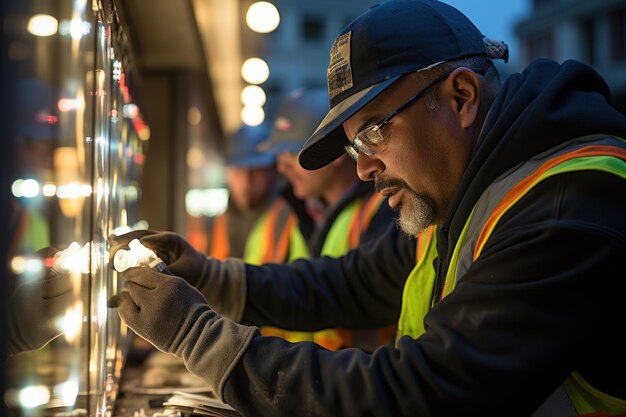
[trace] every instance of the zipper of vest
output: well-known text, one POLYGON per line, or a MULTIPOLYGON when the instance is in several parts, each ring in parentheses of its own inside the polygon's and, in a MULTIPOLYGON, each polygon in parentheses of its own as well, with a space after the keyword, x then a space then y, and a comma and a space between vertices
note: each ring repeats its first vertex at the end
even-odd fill
POLYGON ((437 303, 441 300, 441 297, 445 281, 442 277, 443 261, 441 257, 437 257, 436 263, 437 261, 435 284, 434 282, 432 299, 431 308, 437 303))
POLYGON ((432 299, 431 308, 441 301, 443 297, 443 290, 444 290, 447 272, 447 268, 444 268, 444 264, 451 258, 451 254, 452 250, 449 244, 451 240, 451 236, 447 228, 442 228, 441 233, 446 235, 447 239, 447 252, 446 257, 447 258, 443 259, 438 255, 436 259, 436 273, 435 282, 433 288, 433 292, 432 299))

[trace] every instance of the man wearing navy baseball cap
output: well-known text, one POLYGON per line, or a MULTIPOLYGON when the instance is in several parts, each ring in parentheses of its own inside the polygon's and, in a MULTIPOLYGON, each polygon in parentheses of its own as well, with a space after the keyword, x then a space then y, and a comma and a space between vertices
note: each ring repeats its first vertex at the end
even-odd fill
POLYGON ((218 215, 207 217, 188 217, 188 233, 190 240, 197 249, 211 256, 222 259, 228 257, 240 257, 252 262, 257 246, 271 244, 264 241, 264 233, 254 235, 254 231, 274 227, 265 221, 273 210, 280 210, 276 203, 278 179, 275 156, 257 151, 257 146, 270 135, 270 126, 268 122, 257 126, 250 126, 243 124, 228 138, 224 161, 224 170, 228 195, 228 203, 224 211, 218 215))
POLYGON ((348 25, 332 46, 328 76, 330 111, 298 154, 304 168, 318 169, 348 151, 362 180, 370 180, 398 213, 400 228, 412 238, 413 246, 392 239, 394 230, 342 257, 254 267, 231 261, 222 263, 197 256, 178 238, 173 245, 167 234, 156 234, 148 241, 155 250, 173 246, 171 270, 188 282, 143 268, 124 273, 131 293, 121 293, 118 312, 130 327, 161 349, 183 357, 188 368, 208 382, 218 396, 245 416, 292 415, 323 416, 626 416, 626 361, 619 333, 625 327, 623 261, 626 246, 626 119, 610 105, 611 93, 602 78, 589 66, 575 61, 538 60, 501 83, 491 59, 506 58, 506 45, 485 38, 460 11, 435 0, 394 0, 375 6, 348 25), (300 331, 328 327, 365 328, 398 322, 396 344, 378 348, 372 355, 353 348, 332 353, 310 343, 293 344, 260 335, 255 326, 269 324, 300 331))

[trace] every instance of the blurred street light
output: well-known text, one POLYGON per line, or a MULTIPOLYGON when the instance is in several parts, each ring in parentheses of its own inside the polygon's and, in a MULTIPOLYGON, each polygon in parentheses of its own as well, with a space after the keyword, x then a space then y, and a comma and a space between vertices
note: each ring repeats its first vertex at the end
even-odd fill
POLYGON ((241 75, 245 81, 251 84, 260 84, 264 82, 268 79, 269 75, 269 68, 266 62, 260 58, 256 57, 248 58, 243 64, 241 70, 241 75))
POLYGON ((280 20, 280 16, 278 10, 273 4, 263 1, 254 3, 250 6, 246 14, 246 21, 249 27, 254 31, 260 33, 270 33, 278 27, 280 20))

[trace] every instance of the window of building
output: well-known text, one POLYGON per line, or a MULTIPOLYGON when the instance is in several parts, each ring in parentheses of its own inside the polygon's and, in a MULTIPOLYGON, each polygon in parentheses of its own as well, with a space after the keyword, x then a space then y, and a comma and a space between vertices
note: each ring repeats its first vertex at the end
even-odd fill
POLYGON ((301 32, 303 40, 310 42, 314 42, 319 41, 324 39, 325 31, 325 21, 323 17, 314 15, 304 15, 302 21, 301 32))
POLYGON ((548 30, 548 31, 536 33, 528 37, 527 42, 528 61, 539 58, 554 58, 554 37, 552 31, 548 30))
POLYGON ((614 12, 609 15, 609 53, 610 61, 614 63, 626 61, 626 9, 621 9, 614 12))
POLYGON ((533 6, 535 10, 541 9, 555 2, 553 1, 555 0, 533 0, 533 6))
POLYGON ((595 45, 596 41, 595 34, 595 21, 592 19, 588 19, 580 22, 581 48, 583 60, 592 66, 596 64, 596 60, 595 45))
POLYGON ((300 85, 304 87, 313 89, 320 88, 327 88, 327 84, 323 81, 325 80, 315 79, 306 79, 302 81, 300 85))

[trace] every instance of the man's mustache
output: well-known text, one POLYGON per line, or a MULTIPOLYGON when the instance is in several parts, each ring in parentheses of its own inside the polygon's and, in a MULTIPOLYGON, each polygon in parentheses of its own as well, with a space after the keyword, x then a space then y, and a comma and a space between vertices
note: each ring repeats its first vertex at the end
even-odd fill
POLYGON ((380 192, 386 188, 397 188, 399 189, 404 188, 409 189, 408 185, 404 181, 397 179, 384 179, 376 178, 374 186, 376 192, 380 192))

